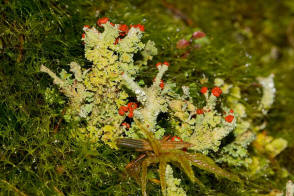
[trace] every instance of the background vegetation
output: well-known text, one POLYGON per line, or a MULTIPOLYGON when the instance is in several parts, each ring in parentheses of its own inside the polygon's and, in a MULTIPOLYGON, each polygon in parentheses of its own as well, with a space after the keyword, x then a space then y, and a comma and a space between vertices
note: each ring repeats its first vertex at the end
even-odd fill
MULTIPOLYGON (((198 80, 204 73, 212 86, 215 77, 220 77, 241 87, 248 113, 258 123, 263 120, 268 123, 266 130, 269 135, 282 137, 288 141, 288 148, 272 161, 271 166, 273 170, 283 167, 294 174, 294 122, 293 118, 294 110, 294 4, 292 0, 243 1, 231 0, 224 1, 218 0, 195 1, 191 0, 161 1, 145 1, 141 0, 127 1, 103 1, 81 0, 72 1, 42 0, 1 0, 0 5, 0 178, 0 195, 56 195, 60 194, 83 195, 128 195, 140 194, 140 187, 132 180, 124 175, 124 166, 130 161, 132 154, 113 150, 101 144, 98 148, 90 143, 75 140, 76 133, 74 124, 67 124, 62 119, 65 98, 61 95, 55 98, 59 103, 51 103, 45 100, 45 94, 47 87, 57 90, 48 76, 39 72, 39 68, 42 63, 57 73, 72 61, 83 62, 83 46, 80 40, 83 26, 94 24, 98 17, 108 16, 114 23, 145 24, 145 38, 155 41, 159 53, 141 76, 150 82, 153 78, 154 64, 158 61, 168 61, 173 64, 165 77, 170 78, 180 85, 188 85, 198 80), (267 76, 274 72, 277 91, 275 101, 266 119, 261 118, 255 114, 261 93, 256 86, 255 76, 267 76), (191 49, 190 54, 187 58, 180 58, 185 51, 176 48, 177 40, 190 37, 196 29, 201 29, 210 38, 211 44, 200 49, 191 49)), ((209 194, 240 195, 248 195, 267 194, 274 189, 283 189, 287 180, 278 175, 262 176, 251 180, 243 187, 223 181, 218 181, 212 176, 200 177, 210 189, 209 194)), ((183 180, 188 194, 194 195, 199 191, 182 172, 177 171, 177 175, 183 180)), ((149 182, 148 188, 150 195, 160 194, 160 187, 149 182)), ((289 179, 294 177, 290 174, 289 179)))

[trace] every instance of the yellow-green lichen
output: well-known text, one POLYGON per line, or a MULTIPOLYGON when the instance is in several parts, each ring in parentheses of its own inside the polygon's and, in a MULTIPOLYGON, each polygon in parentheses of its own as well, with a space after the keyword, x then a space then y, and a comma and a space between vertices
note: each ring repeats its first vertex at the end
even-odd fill
POLYGON ((91 141, 97 141, 100 139, 111 147, 115 149, 115 139, 121 136, 122 132, 120 126, 124 118, 118 114, 119 107, 127 103, 128 96, 127 92, 123 89, 122 77, 121 73, 126 72, 131 76, 137 73, 140 67, 153 57, 151 56, 157 54, 157 50, 154 45, 154 42, 148 41, 146 46, 141 40, 143 33, 139 28, 131 28, 124 37, 120 37, 119 24, 114 25, 109 22, 102 24, 103 29, 103 33, 94 27, 84 27, 85 34, 81 37, 85 47, 85 56, 87 60, 93 63, 90 68, 83 68, 77 63, 73 61, 70 65, 70 71, 74 74, 71 74, 64 70, 60 74, 60 78, 43 65, 40 70, 49 74, 54 79, 54 83, 59 86, 61 91, 70 99, 68 108, 65 114, 66 121, 75 120, 80 120, 85 119, 87 123, 80 127, 83 131, 85 138, 92 137, 91 141), (134 54, 142 51, 143 60, 134 62, 134 54))
POLYGON ((173 173, 173 171, 170 165, 167 165, 165 174, 165 178, 167 187, 166 192, 167 190, 167 196, 186 196, 186 192, 180 187, 181 181, 180 179, 174 178, 173 173))

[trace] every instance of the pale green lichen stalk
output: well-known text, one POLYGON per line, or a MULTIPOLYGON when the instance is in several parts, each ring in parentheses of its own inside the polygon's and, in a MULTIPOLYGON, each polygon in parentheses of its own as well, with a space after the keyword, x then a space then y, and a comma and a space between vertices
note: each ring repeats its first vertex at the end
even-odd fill
POLYGON ((136 110, 134 114, 137 119, 141 119, 150 129, 151 130, 155 131, 154 129, 156 125, 157 116, 158 116, 160 112, 166 112, 168 111, 167 106, 167 100, 164 96, 166 92, 167 91, 162 91, 161 87, 160 86, 161 79, 164 73, 168 70, 168 66, 163 64, 163 65, 158 66, 159 71, 154 81, 152 86, 148 88, 146 87, 142 88, 136 83, 125 73, 122 76, 125 81, 127 87, 131 89, 135 94, 137 98, 137 100, 144 106, 136 110))
POLYGON ((165 174, 165 178, 167 187, 167 196, 186 196, 186 192, 184 191, 182 187, 180 187, 181 181, 180 179, 176 178, 174 178, 173 174, 173 170, 171 166, 169 165, 167 165, 165 174))
POLYGON ((294 194, 294 185, 292 181, 290 180, 289 180, 286 185, 286 191, 285 196, 293 196, 294 194))

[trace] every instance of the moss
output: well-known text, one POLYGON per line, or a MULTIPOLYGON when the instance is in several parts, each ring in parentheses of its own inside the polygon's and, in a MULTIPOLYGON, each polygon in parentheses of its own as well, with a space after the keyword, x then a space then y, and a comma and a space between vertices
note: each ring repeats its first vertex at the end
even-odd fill
MULTIPOLYGON (((74 77, 79 81, 80 76, 74 67, 71 72, 69 62, 76 62, 86 70, 93 64, 84 58, 84 46, 81 41, 82 29, 84 25, 95 23, 97 18, 107 16, 115 23, 145 24, 145 35, 142 56, 133 56, 142 66, 142 70, 135 81, 145 81, 146 85, 151 84, 156 72, 155 66, 145 65, 147 58, 154 65, 159 61, 169 61, 173 64, 163 78, 166 84, 177 83, 172 88, 182 95, 182 85, 190 87, 190 95, 197 107, 204 107, 205 101, 199 93, 201 86, 213 87, 215 77, 222 78, 226 84, 237 86, 242 96, 238 100, 246 109, 247 119, 253 119, 250 123, 254 130, 266 129, 269 136, 276 138, 285 138, 289 146, 270 162, 266 155, 256 151, 255 147, 249 146, 249 156, 253 157, 252 172, 246 172, 245 168, 229 167, 237 172, 250 176, 245 187, 218 180, 202 172, 200 177, 210 191, 197 190, 180 171, 174 170, 174 177, 182 179, 182 184, 188 195, 218 194, 229 195, 268 194, 274 189, 283 189, 288 179, 293 179, 293 136, 293 118, 290 114, 294 113, 293 78, 293 20, 294 6, 292 0, 246 1, 229 0, 225 3, 221 1, 164 1, 62 1, 25 0, 21 1, 1 1, 0 6, 0 85, 0 193, 6 195, 15 193, 33 195, 70 194, 75 195, 107 195, 111 194, 122 195, 131 195, 140 194, 140 189, 134 181, 125 177, 124 167, 131 159, 132 154, 114 150, 106 145, 85 139, 84 132, 90 135, 100 133, 95 128, 77 129, 84 121, 77 122, 72 119, 72 111, 63 112, 69 99, 58 92, 58 88, 53 85, 51 77, 39 73, 40 64, 44 64, 55 73, 72 74, 68 81, 74 77), (258 107, 263 88, 257 82, 256 77, 266 77, 272 73, 275 73, 275 86, 277 90, 275 100, 266 115, 259 113, 258 107), (195 30, 205 32, 209 42, 195 48, 176 49, 176 43, 182 39, 189 39, 195 30), (158 55, 151 59, 155 51, 146 47, 150 38, 156 45, 158 55), (290 173, 286 178, 279 175, 281 167, 287 169, 290 173), (182 54, 189 54, 184 59, 182 54)), ((180 122, 170 121, 166 125, 168 133, 175 133, 173 127, 180 126, 180 122)), ((150 195, 159 195, 159 186, 149 185, 150 195)), ((230 144, 232 135, 228 135, 223 141, 225 145, 230 144)), ((115 105, 123 105, 127 102, 115 102, 115 105)), ((85 116, 91 108, 84 108, 85 116)), ((127 98, 124 93, 122 100, 127 98)), ((125 62, 129 59, 126 54, 125 62)))

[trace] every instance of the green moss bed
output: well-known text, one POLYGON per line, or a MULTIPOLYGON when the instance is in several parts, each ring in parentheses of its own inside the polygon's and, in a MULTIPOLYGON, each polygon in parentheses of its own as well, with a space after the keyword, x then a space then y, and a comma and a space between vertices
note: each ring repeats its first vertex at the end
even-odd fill
MULTIPOLYGON (((248 150, 250 155, 267 161, 267 166, 252 174, 244 167, 230 167, 225 164, 219 164, 224 168, 229 168, 233 173, 242 175, 243 185, 219 178, 194 167, 196 175, 205 185, 204 191, 190 181, 182 170, 174 168, 174 176, 183 180, 181 185, 188 195, 274 195, 284 191, 288 180, 294 180, 294 6, 293 0, 250 0, 246 1, 230 0, 204 0, 200 1, 186 0, 161 0, 104 1, 84 0, 66 1, 48 0, 1 0, 0 5, 0 195, 141 195, 141 189, 135 180, 126 175, 125 167, 138 153, 116 150, 103 143, 94 144, 89 141, 77 140, 78 125, 74 122, 68 123, 63 118, 67 97, 57 92, 52 101, 45 99, 46 89, 58 90, 48 75, 40 72, 40 66, 44 64, 57 74, 71 62, 75 61, 85 65, 90 63, 84 59, 84 46, 81 40, 83 26, 95 24, 98 18, 107 17, 117 24, 141 24, 145 26, 145 34, 143 39, 155 41, 158 53, 138 77, 151 82, 154 76, 155 64, 163 59, 173 63, 165 76, 180 86, 190 86, 192 99, 199 100, 198 92, 200 88, 199 79, 205 75, 208 87, 213 87, 215 77, 221 78, 227 83, 231 83, 239 86, 242 94, 241 104, 245 105, 248 118, 252 119, 252 124, 257 126, 264 124, 263 132, 274 138, 284 138, 288 143, 287 148, 273 157, 256 149, 256 145, 249 145, 248 150), (261 85, 257 83, 256 77, 266 77, 273 73, 276 91, 274 103, 265 116, 257 112, 262 92, 261 85), (182 39, 189 39, 194 31, 203 31, 209 39, 209 43, 200 48, 177 49, 177 42, 182 39)), ((162 195, 159 184, 148 182, 146 192, 150 195, 162 195)), ((224 145, 232 140, 233 135, 229 135, 222 141, 224 145)))

